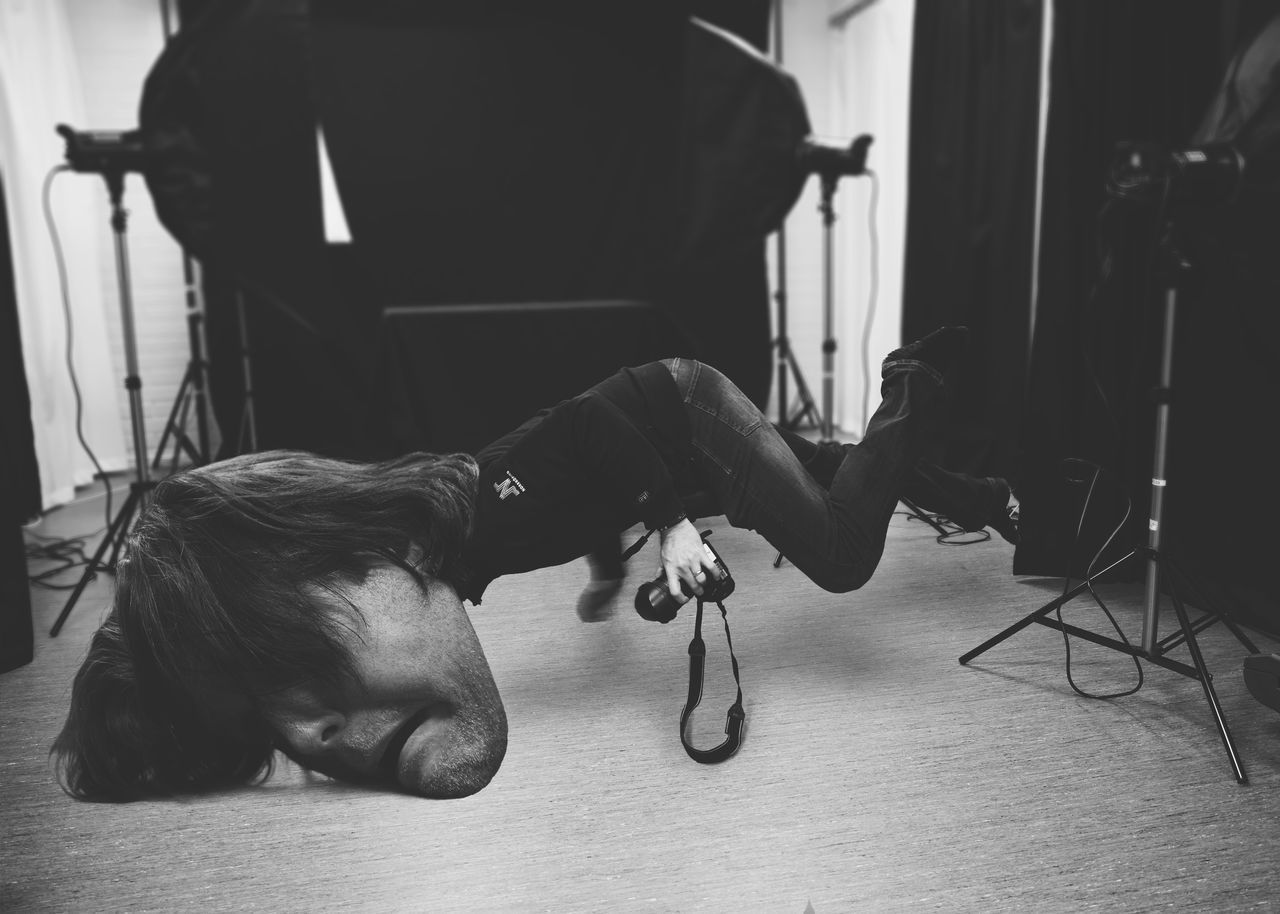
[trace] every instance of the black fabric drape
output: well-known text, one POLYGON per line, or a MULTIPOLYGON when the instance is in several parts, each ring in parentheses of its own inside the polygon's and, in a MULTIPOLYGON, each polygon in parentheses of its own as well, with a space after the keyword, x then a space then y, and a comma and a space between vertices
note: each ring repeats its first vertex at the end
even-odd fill
MULTIPOLYGON (((1114 558, 1145 539, 1154 441, 1152 391, 1157 379, 1166 284, 1159 207, 1109 201, 1105 182, 1118 140, 1142 141, 1175 148, 1187 144, 1221 78, 1227 55, 1260 20, 1261 3, 1166 3, 1155 0, 1118 0, 1114 2, 1057 4, 1045 168, 1039 298, 1024 423, 1026 457, 1021 487, 1023 541, 1015 553, 1014 573, 1062 575, 1070 564, 1078 575, 1123 517, 1127 499, 1134 503, 1131 519, 1101 561, 1114 558), (1080 506, 1080 489, 1064 481, 1063 458, 1078 458, 1102 466, 1115 484, 1091 510, 1080 550, 1071 556, 1069 546, 1080 506)), ((1258 356, 1258 340, 1275 339, 1275 291, 1266 289, 1257 271, 1214 237, 1213 223, 1232 219, 1229 210, 1211 208, 1175 217, 1179 249, 1191 264, 1178 293, 1167 495, 1164 519, 1165 549, 1207 590, 1223 595, 1245 620, 1267 622, 1257 596, 1277 591, 1264 573, 1270 511, 1278 499, 1263 441, 1277 392, 1273 360, 1258 356)))
POLYGON ((5 494, 0 521, 20 523, 36 518, 41 509, 41 489, 31 421, 31 406, 24 365, 17 306, 15 279, 9 235, 3 175, 0 175, 0 364, 3 374, 0 384, 0 460, 0 488, 5 494))
POLYGON ((903 299, 903 338, 915 339, 943 324, 965 324, 974 331, 974 344, 958 381, 949 449, 940 462, 957 470, 1013 477, 1019 464, 1018 427, 1026 366, 1036 175, 1037 126, 1041 33, 1041 0, 950 0, 917 5, 914 30, 910 124, 909 194, 903 299))
POLYGON ((32 660, 33 638, 25 556, 21 524, 36 517, 41 509, 41 489, 31 421, 31 407, 22 350, 3 178, 0 174, 0 673, 32 660))

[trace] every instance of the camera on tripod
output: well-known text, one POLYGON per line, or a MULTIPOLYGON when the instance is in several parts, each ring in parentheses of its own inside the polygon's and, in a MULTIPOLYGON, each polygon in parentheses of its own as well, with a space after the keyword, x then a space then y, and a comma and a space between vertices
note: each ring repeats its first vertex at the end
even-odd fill
MULTIPOLYGON (((682 599, 672 595, 665 581, 665 577, 660 575, 655 580, 642 584, 636 594, 635 607, 641 618, 665 624, 675 618, 680 607, 695 596, 686 583, 681 580, 682 599)), ((704 551, 715 567, 714 571, 708 573, 700 599, 704 602, 719 603, 732 594, 735 588, 735 583, 724 561, 706 539, 712 531, 703 531, 702 544, 704 551)))
POLYGON ((150 162, 150 156, 147 150, 140 130, 119 131, 115 130, 101 130, 77 131, 67 125, 63 124, 56 127, 57 133, 63 137, 66 143, 65 157, 68 164, 74 171, 104 175, 134 172, 141 173, 145 172, 150 162))

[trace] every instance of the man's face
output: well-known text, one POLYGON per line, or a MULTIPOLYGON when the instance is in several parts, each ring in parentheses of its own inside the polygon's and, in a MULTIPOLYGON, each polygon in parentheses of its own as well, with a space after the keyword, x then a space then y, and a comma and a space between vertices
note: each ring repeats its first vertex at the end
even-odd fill
POLYGON ((506 750, 508 721, 484 653, 455 590, 443 583, 429 580, 425 590, 408 572, 396 567, 377 567, 361 585, 346 586, 341 593, 360 610, 361 620, 334 594, 325 595, 348 630, 346 643, 358 681, 335 686, 295 687, 272 697, 266 717, 290 746, 290 754, 308 768, 345 780, 390 785, 427 797, 450 798, 466 796, 483 788, 498 771, 506 750))

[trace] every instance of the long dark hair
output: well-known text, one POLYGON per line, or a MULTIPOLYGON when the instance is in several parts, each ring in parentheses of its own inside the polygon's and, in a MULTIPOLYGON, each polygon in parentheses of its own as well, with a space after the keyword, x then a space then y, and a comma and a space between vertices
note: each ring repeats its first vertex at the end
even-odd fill
POLYGON ((462 551, 472 526, 477 467, 471 456, 415 454, 380 462, 335 460, 297 451, 273 451, 234 458, 177 474, 159 483, 130 536, 118 569, 115 601, 74 681, 69 716, 52 749, 63 788, 74 797, 91 800, 127 800, 163 794, 201 792, 267 778, 271 771, 275 738, 263 722, 260 703, 271 693, 301 683, 326 683, 350 676, 349 659, 337 632, 342 623, 319 595, 362 580, 374 566, 391 564, 458 585, 462 551))

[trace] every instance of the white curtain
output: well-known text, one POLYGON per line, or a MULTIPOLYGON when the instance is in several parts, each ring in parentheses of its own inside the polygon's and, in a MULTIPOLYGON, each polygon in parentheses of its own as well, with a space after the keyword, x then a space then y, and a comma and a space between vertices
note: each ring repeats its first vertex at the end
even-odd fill
MULTIPOLYGON (((70 501, 77 486, 93 481, 94 467, 76 437, 76 401, 66 363, 67 328, 53 245, 43 216, 42 187, 52 167, 63 163, 65 145, 54 129, 59 122, 85 129, 81 79, 73 51, 65 0, 0 0, 0 170, 4 174, 24 359, 32 403, 32 419, 45 509, 70 501)), ((69 173, 59 174, 52 183, 52 208, 65 253, 72 309, 73 361, 82 399, 84 436, 106 471, 120 470, 130 463, 119 416, 122 382, 111 362, 106 310, 119 304, 105 298, 100 281, 105 237, 109 236, 105 184, 99 177, 69 173)))
POLYGON ((872 134, 867 167, 876 173, 876 185, 866 178, 844 179, 840 187, 837 266, 839 359, 837 370, 841 393, 837 425, 859 436, 879 401, 879 363, 885 353, 900 344, 906 223, 911 61, 915 0, 852 1, 840 5, 831 18, 835 51, 832 61, 831 125, 843 138, 872 134))

